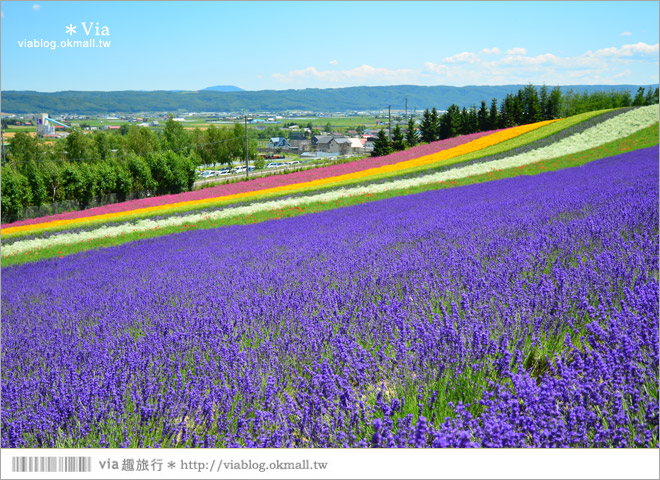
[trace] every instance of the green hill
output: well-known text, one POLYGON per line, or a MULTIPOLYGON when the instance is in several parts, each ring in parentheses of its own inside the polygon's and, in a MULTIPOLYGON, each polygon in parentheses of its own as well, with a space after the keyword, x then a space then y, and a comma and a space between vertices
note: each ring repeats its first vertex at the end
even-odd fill
MULTIPOLYGON (((48 93, 32 91, 2 91, 2 112, 20 114, 46 112, 53 114, 75 113, 88 114, 195 111, 200 112, 279 111, 302 110, 319 112, 386 109, 391 105, 392 109, 404 110, 407 98, 409 111, 435 107, 442 110, 453 104, 462 106, 478 105, 483 99, 488 103, 494 98, 501 100, 509 93, 515 93, 524 85, 484 86, 468 86, 464 87, 399 85, 378 87, 355 87, 324 89, 277 90, 224 92, 205 90, 196 92, 182 91, 65 91, 48 93)), ((575 85, 560 87, 563 92, 570 90, 581 92, 628 90, 633 97, 639 86, 633 85, 575 85)))

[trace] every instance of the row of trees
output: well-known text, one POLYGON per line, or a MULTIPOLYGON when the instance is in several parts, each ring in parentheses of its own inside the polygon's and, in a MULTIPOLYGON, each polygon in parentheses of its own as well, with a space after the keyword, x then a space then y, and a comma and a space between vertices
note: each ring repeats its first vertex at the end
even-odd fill
MULTIPOLYGON (((70 130, 66 138, 53 141, 43 141, 23 132, 19 132, 9 140, 9 146, 3 163, 15 164, 32 161, 41 162, 49 160, 60 162, 94 162, 124 158, 132 153, 141 156, 157 152, 166 152, 171 151, 185 155, 196 153, 202 163, 218 163, 230 165, 236 160, 245 158, 245 131, 243 125, 237 124, 232 128, 226 128, 211 126, 205 130, 186 130, 180 122, 176 122, 169 118, 162 131, 157 134, 149 128, 139 127, 134 125, 112 133, 101 131, 85 134, 82 130, 75 128, 70 130)), ((253 159, 257 156, 257 143, 255 138, 249 137, 248 142, 248 156, 253 159)))
POLYGON ((166 152, 155 152, 142 156, 130 153, 126 158, 93 162, 57 162, 50 160, 38 163, 33 160, 18 164, 7 164, 2 167, 2 196, 1 209, 3 223, 21 218, 26 207, 39 207, 50 204, 68 201, 74 202, 78 208, 83 209, 95 203, 108 203, 103 200, 114 196, 116 201, 122 201, 128 198, 148 194, 160 195, 180 192, 192 189, 196 176, 196 169, 199 158, 194 152, 186 155, 171 151, 166 152))
MULTIPOLYGON (((196 178, 196 169, 198 165, 218 163, 230 165, 245 158, 245 131, 239 123, 232 128, 217 128, 213 126, 206 130, 186 131, 180 123, 169 120, 160 134, 156 134, 148 128, 133 126, 125 130, 125 134, 101 132, 86 134, 74 128, 65 139, 50 141, 41 140, 21 131, 10 140, 5 162, 2 167, 2 221, 7 222, 22 218, 27 207, 40 207, 62 202, 74 202, 76 208, 83 209, 92 205, 149 195, 173 194, 192 189, 196 178)), ((248 138, 248 156, 254 160, 257 156, 256 140, 248 138)))
POLYGON ((492 100, 489 106, 482 100, 480 107, 474 106, 461 108, 453 103, 441 116, 436 108, 424 111, 417 135, 417 126, 410 119, 406 128, 405 137, 398 124, 393 130, 391 142, 383 130, 379 132, 372 155, 379 156, 416 145, 419 141, 427 143, 457 136, 533 123, 541 121, 572 116, 583 112, 614 108, 649 105, 658 103, 658 89, 640 87, 634 97, 629 91, 589 92, 580 93, 572 91, 562 93, 559 87, 555 87, 551 90, 545 85, 538 89, 530 84, 514 93, 507 94, 498 106, 497 98, 492 100))

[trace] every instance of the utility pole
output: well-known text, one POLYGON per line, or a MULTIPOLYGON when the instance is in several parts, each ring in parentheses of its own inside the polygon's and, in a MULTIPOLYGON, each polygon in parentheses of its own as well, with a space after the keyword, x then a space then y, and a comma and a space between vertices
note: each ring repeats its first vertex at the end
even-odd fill
POLYGON ((407 98, 406 96, 405 105, 405 118, 409 117, 408 116, 407 111, 408 107, 408 103, 407 98))
POLYGON ((391 142, 391 106, 392 105, 388 106, 388 122, 389 126, 388 127, 388 138, 391 142))
POLYGON ((248 161, 248 142, 247 121, 247 115, 245 115, 245 152, 246 172, 246 179, 248 179, 249 168, 248 161))

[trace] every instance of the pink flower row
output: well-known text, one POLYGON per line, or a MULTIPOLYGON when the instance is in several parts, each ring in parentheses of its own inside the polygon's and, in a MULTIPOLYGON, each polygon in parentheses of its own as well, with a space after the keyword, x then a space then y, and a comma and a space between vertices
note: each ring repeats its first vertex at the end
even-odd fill
POLYGON ((93 208, 81 211, 73 211, 39 218, 22 220, 7 224, 3 224, 2 227, 10 227, 35 224, 67 219, 82 218, 111 213, 124 212, 149 207, 170 204, 187 201, 219 197, 234 194, 260 190, 347 174, 410 160, 438 152, 464 144, 476 139, 497 132, 495 131, 481 132, 448 139, 417 146, 407 150, 380 157, 371 157, 350 163, 334 165, 286 174, 254 179, 247 181, 218 186, 194 191, 135 200, 93 208))

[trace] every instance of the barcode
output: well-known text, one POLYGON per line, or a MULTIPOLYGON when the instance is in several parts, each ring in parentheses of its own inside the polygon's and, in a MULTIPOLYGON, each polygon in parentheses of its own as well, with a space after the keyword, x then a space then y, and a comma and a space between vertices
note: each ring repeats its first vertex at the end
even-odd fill
POLYGON ((48 457, 44 456, 23 456, 19 457, 12 457, 12 472, 26 472, 30 473, 35 472, 91 472, 91 457, 56 457, 52 456, 48 457))

